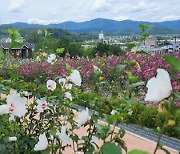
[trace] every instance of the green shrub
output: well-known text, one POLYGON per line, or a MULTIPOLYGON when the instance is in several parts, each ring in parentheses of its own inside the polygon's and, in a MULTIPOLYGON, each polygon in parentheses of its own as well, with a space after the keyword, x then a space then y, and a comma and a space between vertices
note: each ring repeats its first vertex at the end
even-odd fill
POLYGON ((138 122, 137 124, 141 126, 144 126, 150 128, 155 128, 156 126, 156 118, 158 113, 157 108, 153 107, 145 107, 145 108, 139 115, 138 122))
POLYGON ((138 103, 133 103, 131 107, 132 111, 132 114, 129 114, 126 119, 127 122, 130 123, 137 124, 139 120, 138 121, 139 116, 141 113, 142 112, 145 110, 146 106, 144 104, 138 103))

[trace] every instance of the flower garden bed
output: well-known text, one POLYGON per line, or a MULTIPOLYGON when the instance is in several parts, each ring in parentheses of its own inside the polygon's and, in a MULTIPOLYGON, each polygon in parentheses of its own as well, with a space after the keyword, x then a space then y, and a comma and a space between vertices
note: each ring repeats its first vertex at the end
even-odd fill
MULTIPOLYGON (((9 61, 3 61, 1 69, 0 88, 1 96, 8 95, 0 101, 0 115, 2 119, 0 122, 1 132, 0 140, 1 152, 13 152, 20 153, 24 151, 27 153, 37 153, 36 151, 56 153, 60 153, 70 146, 74 153, 80 151, 85 153, 92 152, 100 152, 106 154, 108 150, 120 153, 128 150, 122 139, 125 134, 124 129, 120 129, 117 133, 115 130, 116 126, 123 123, 134 123, 144 127, 148 127, 158 131, 160 135, 155 137, 158 143, 155 152, 159 148, 166 151, 160 144, 161 136, 163 140, 167 138, 162 136, 163 133, 173 137, 179 138, 180 115, 179 106, 179 80, 180 76, 179 72, 173 69, 172 60, 170 65, 160 56, 141 55, 141 54, 134 55, 127 53, 126 57, 111 56, 97 57, 91 60, 82 58, 71 59, 69 56, 64 59, 56 60, 56 56, 49 56, 47 61, 38 62, 32 61, 20 63, 9 61), (71 108, 74 103, 86 107, 85 110, 78 112, 78 119, 71 108), (79 137, 75 132, 83 127, 88 127, 86 133, 83 137, 79 137), (101 125, 98 121, 99 117, 107 120, 107 125, 101 125), (103 141, 101 146, 96 145, 94 139, 103 141), (31 98, 31 103, 27 105, 27 101, 31 98), (89 109, 94 109, 91 116, 89 109), (12 88, 17 90, 11 94, 12 88)), ((131 128, 140 129, 133 125, 120 125, 127 129, 131 128)), ((141 135, 145 132, 141 130, 136 131, 141 135)))

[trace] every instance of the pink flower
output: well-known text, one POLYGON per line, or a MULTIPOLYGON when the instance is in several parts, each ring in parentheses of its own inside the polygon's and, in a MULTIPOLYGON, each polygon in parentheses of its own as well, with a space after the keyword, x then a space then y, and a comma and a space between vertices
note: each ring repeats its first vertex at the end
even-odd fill
POLYGON ((70 57, 69 51, 68 53, 67 51, 65 55, 68 57, 70 57))
POLYGON ((176 106, 180 107, 180 101, 176 103, 176 106))

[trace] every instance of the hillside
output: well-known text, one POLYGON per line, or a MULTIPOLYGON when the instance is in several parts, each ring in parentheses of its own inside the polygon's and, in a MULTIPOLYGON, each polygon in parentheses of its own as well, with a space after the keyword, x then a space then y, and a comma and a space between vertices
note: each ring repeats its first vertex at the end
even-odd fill
POLYGON ((140 24, 152 24, 154 25, 152 29, 149 32, 152 34, 173 34, 177 33, 180 34, 180 20, 169 21, 161 22, 151 22, 137 21, 127 20, 119 21, 108 19, 97 18, 89 21, 81 22, 75 22, 69 21, 57 24, 42 25, 34 24, 21 23, 21 22, 3 25, 0 26, 13 27, 30 28, 41 27, 48 28, 61 29, 65 29, 69 31, 78 33, 81 32, 98 32, 103 31, 107 33, 118 34, 139 34, 140 32, 140 30, 138 26, 140 24))

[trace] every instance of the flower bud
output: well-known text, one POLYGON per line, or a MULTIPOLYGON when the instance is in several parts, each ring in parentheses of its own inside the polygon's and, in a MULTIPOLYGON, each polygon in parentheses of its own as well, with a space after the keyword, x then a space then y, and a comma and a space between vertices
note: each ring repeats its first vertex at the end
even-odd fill
POLYGON ((102 81, 104 79, 101 75, 101 77, 99 77, 99 81, 102 81))
POLYGON ((168 122, 168 126, 172 126, 171 127, 175 125, 177 123, 173 120, 171 118, 168 122))
POLYGON ((164 103, 163 101, 159 103, 161 104, 158 105, 158 112, 163 112, 165 108, 164 103))

